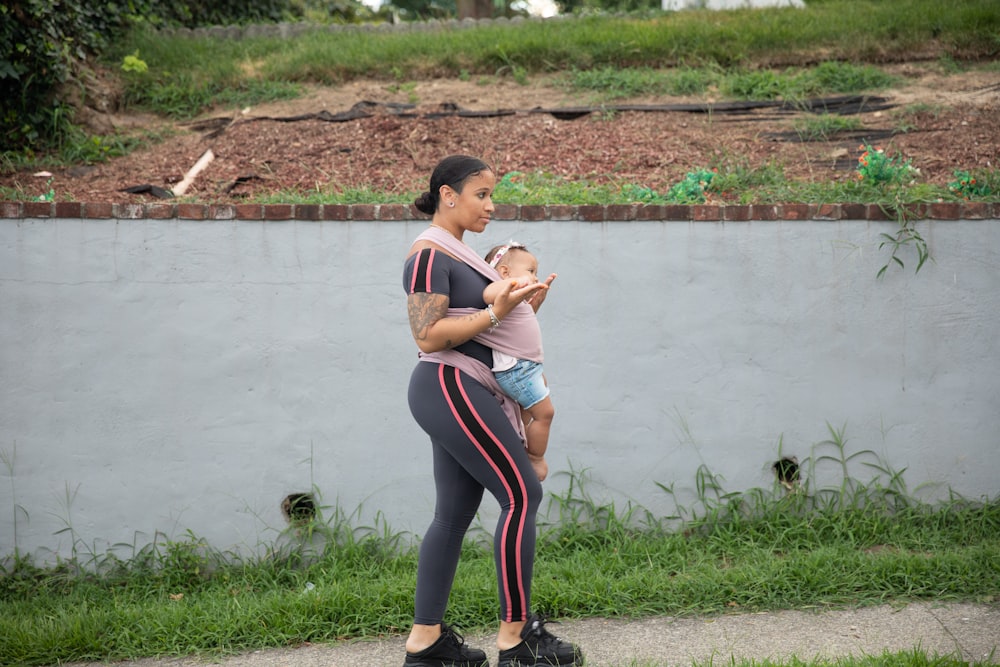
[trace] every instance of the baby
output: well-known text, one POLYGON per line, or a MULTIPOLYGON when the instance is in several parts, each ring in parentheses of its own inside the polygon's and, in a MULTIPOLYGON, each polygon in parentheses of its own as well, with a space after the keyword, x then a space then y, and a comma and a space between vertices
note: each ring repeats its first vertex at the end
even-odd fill
MULTIPOLYGON (((554 410, 541 361, 518 359, 494 349, 493 354, 493 371, 498 384, 508 396, 517 401, 522 409, 522 418, 525 424, 526 447, 533 469, 541 482, 547 477, 548 465, 544 457, 547 447, 554 410)), ((507 244, 495 247, 486 255, 485 260, 498 271, 503 280, 490 284, 484 291, 483 297, 486 303, 492 303, 508 281, 515 282, 515 288, 538 282, 538 260, 524 245, 512 241, 507 244)))

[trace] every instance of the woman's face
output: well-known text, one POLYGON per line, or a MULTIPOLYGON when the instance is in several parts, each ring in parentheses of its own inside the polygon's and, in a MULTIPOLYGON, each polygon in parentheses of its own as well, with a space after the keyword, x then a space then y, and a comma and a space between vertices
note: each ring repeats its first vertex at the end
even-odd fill
POLYGON ((453 201, 455 205, 449 209, 450 217, 463 229, 478 233, 484 231, 489 222, 495 208, 492 199, 492 194, 496 184, 496 180, 492 171, 484 170, 467 179, 460 194, 453 189, 450 193, 450 197, 445 203, 453 201))

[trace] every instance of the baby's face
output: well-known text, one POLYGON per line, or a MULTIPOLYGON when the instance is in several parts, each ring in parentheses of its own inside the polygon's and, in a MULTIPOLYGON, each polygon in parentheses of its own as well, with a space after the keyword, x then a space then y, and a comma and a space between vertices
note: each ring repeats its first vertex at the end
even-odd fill
POLYGON ((508 276, 517 280, 522 284, 533 284, 538 282, 537 272, 538 268, 537 261, 534 255, 521 249, 520 251, 514 251, 506 265, 508 269, 508 276))

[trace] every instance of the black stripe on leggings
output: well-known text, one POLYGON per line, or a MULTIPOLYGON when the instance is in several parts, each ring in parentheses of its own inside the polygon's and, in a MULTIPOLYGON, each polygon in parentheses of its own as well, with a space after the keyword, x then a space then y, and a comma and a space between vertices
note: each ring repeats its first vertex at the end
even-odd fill
POLYGON ((517 470, 511 466, 506 454, 479 422, 473 408, 465 402, 459 383, 459 370, 445 367, 443 376, 446 392, 459 415, 461 422, 479 445, 486 451, 488 457, 498 468, 507 488, 512 492, 521 494, 520 502, 513 500, 508 519, 508 529, 503 540, 504 560, 512 570, 504 573, 504 581, 510 601, 508 612, 512 614, 514 609, 521 610, 523 606, 519 583, 522 576, 519 560, 518 547, 520 532, 527 503, 527 492, 521 481, 517 470))

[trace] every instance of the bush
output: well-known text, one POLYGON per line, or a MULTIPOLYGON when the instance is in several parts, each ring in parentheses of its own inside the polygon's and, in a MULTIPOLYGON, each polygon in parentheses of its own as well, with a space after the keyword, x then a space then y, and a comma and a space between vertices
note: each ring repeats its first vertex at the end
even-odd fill
POLYGON ((9 0, 0 5, 0 152, 27 153, 60 145, 72 131, 72 109, 58 97, 60 87, 76 72, 87 69, 91 61, 136 21, 144 21, 154 26, 167 25, 197 26, 279 20, 301 15, 301 0, 257 0, 249 4, 243 0, 217 0, 211 3, 197 0, 127 0, 95 2, 91 0, 9 0))
POLYGON ((115 2, 95 3, 84 0, 23 0, 0 4, 0 150, 24 151, 54 142, 70 129, 70 114, 66 106, 55 97, 59 85, 66 81, 72 70, 105 47, 108 40, 127 24, 127 7, 115 2))
POLYGON ((191 28, 214 25, 244 24, 258 22, 274 22, 301 15, 301 10, 295 9, 293 0, 255 0, 251 3, 244 0, 216 0, 212 2, 205 2, 201 0, 181 0, 173 2, 165 0, 139 0, 143 5, 144 14, 155 24, 179 25, 191 28))

